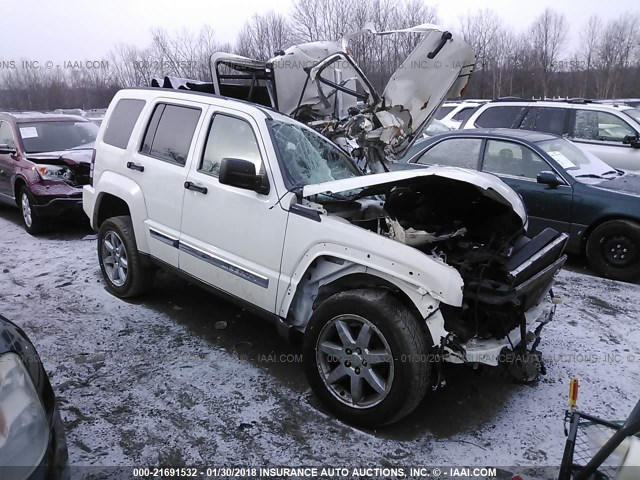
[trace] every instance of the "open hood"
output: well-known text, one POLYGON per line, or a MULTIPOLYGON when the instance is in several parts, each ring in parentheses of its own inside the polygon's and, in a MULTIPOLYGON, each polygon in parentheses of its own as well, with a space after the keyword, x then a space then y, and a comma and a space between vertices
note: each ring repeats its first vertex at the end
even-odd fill
POLYGON ((402 30, 396 30, 378 33, 378 35, 396 34, 401 35, 420 33, 423 38, 389 80, 382 95, 386 111, 397 117, 398 121, 406 122, 406 114, 408 110, 411 134, 421 130, 433 117, 436 111, 446 99, 462 97, 475 63, 475 56, 472 48, 461 39, 435 25, 426 24, 402 30), (400 117, 395 113, 400 112, 400 117))
POLYGON ((527 219, 526 211, 520 196, 500 179, 494 175, 453 167, 439 167, 435 166, 430 168, 395 171, 386 173, 366 175, 304 186, 302 192, 303 197, 326 193, 332 194, 361 189, 365 189, 372 194, 384 193, 396 186, 413 185, 421 183, 421 179, 437 177, 469 184, 482 191, 485 196, 505 205, 509 205, 525 226, 527 219))

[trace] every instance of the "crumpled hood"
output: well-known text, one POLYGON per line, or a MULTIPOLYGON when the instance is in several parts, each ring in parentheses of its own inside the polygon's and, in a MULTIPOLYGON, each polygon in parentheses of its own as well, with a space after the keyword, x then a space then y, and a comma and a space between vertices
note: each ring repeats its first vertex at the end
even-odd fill
POLYGON ((26 154, 27 159, 34 162, 55 165, 60 165, 75 166, 86 163, 90 163, 92 158, 92 149, 84 149, 82 150, 74 150, 26 154))
POLYGON ((323 193, 333 194, 358 189, 367 189, 371 194, 382 193, 397 185, 405 185, 419 182, 421 177, 439 177, 458 181, 470 184, 482 191, 487 196, 511 207, 521 220, 524 226, 527 221, 527 214, 521 198, 517 193, 495 175, 453 167, 441 167, 436 166, 422 169, 403 170, 355 177, 304 186, 302 192, 303 198, 323 193))
POLYGON ((297 118, 300 111, 305 107, 316 116, 332 117, 341 120, 346 118, 349 108, 357 106, 357 99, 352 95, 335 91, 335 85, 340 85, 352 91, 367 94, 367 107, 375 116, 380 127, 371 133, 371 138, 379 138, 383 143, 397 147, 396 154, 406 148, 408 142, 434 115, 436 111, 447 98, 456 98, 462 95, 475 63, 475 56, 472 49, 460 38, 435 25, 425 24, 405 29, 378 32, 369 24, 359 31, 345 36, 339 41, 311 42, 290 47, 281 55, 270 59, 268 64, 273 71, 276 84, 279 111, 297 118), (375 90, 348 52, 347 46, 350 40, 363 35, 389 36, 416 35, 421 35, 421 40, 390 79, 381 96, 375 90))
MULTIPOLYGON (((436 25, 426 24, 406 29, 379 33, 379 35, 394 33, 399 34, 419 33, 424 37, 389 80, 382 96, 387 111, 391 113, 409 111, 411 130, 415 133, 433 118, 436 111, 447 98, 461 98, 475 64, 475 56, 472 48, 456 35, 452 35, 436 25)), ((398 117, 401 121, 406 115, 398 117)))
POLYGON ((595 184, 595 187, 612 191, 636 195, 640 196, 640 175, 628 173, 623 176, 618 177, 595 184))

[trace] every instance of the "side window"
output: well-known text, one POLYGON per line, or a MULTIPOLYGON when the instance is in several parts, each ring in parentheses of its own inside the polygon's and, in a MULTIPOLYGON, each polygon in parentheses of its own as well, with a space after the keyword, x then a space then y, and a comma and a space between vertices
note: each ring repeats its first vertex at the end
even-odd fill
POLYGON ((532 130, 561 135, 564 133, 564 129, 565 117, 567 109, 561 108, 553 108, 535 107, 530 109, 525 116, 519 128, 527 130, 532 130))
POLYGON ((630 135, 635 135, 636 133, 625 121, 615 115, 605 112, 578 109, 575 113, 575 122, 573 134, 574 138, 588 140, 601 141, 622 142, 625 136, 630 135))
POLYGON ((493 140, 488 140, 483 159, 483 163, 482 170, 489 173, 504 174, 532 179, 536 179, 537 175, 540 171, 548 170, 549 166, 540 156, 527 147, 513 142, 493 140))
POLYGON ((235 158, 249 161, 255 164, 256 172, 262 171, 262 159, 253 129, 249 123, 239 118, 217 113, 213 118, 198 171, 218 177, 220 165, 223 158, 235 158))
POLYGON ((455 108, 454 106, 441 106, 436 112, 434 116, 436 119, 441 120, 455 108))
POLYGON ((516 120, 525 107, 512 105, 513 106, 495 106, 489 107, 483 112, 479 116, 475 121, 475 125, 482 128, 512 128, 516 120))
POLYGON ((116 105, 109 119, 103 139, 104 142, 122 149, 126 149, 133 129, 146 102, 144 100, 132 99, 122 99, 116 105))
POLYGON ((451 166, 472 169, 477 169, 482 139, 468 138, 457 138, 444 140, 434 146, 422 155, 416 162, 420 164, 451 166))
POLYGON ((455 121, 459 121, 463 122, 467 120, 477 108, 478 107, 466 107, 457 112, 451 119, 455 121))
POLYGON ((199 108, 190 107, 167 104, 158 104, 155 108, 143 140, 141 153, 181 166, 185 165, 188 153, 201 112, 199 108))
POLYGON ((0 144, 5 144, 13 148, 15 147, 15 142, 13 133, 9 123, 4 121, 0 121, 0 144))

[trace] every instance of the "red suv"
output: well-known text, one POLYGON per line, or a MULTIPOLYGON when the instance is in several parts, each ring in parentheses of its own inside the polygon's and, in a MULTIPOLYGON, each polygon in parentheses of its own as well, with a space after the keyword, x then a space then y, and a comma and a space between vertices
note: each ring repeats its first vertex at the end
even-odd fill
POLYGON ((79 116, 34 113, 0 113, 0 200, 19 206, 25 230, 32 235, 41 232, 46 226, 49 219, 71 216, 82 217, 82 186, 89 183, 91 162, 95 137, 100 128, 94 123, 79 116))

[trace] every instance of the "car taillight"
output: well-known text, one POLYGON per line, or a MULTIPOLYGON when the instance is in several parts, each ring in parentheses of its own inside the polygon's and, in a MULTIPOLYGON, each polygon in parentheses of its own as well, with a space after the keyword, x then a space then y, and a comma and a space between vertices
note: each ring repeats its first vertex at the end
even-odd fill
POLYGON ((96 148, 92 149, 92 155, 90 165, 89 179, 90 178, 89 184, 93 187, 93 180, 94 168, 96 153, 96 148))

